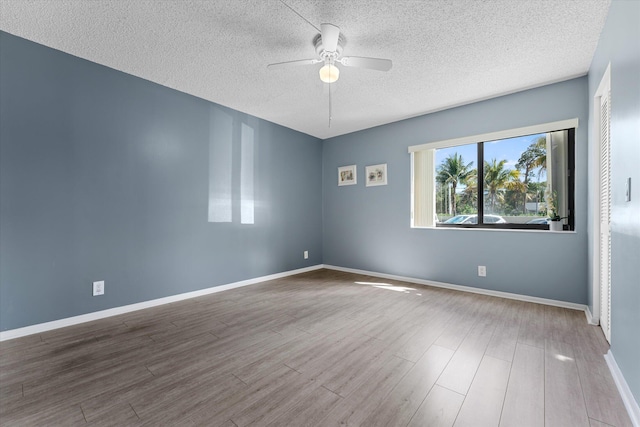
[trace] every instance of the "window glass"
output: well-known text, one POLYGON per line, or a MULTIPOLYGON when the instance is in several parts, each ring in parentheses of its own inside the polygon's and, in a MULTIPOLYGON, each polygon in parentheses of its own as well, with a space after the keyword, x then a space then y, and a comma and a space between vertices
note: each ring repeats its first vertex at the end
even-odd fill
POLYGON ((574 230, 573 205, 573 162, 575 129, 568 129, 507 138, 441 147, 444 143, 435 143, 436 148, 425 147, 412 152, 412 226, 513 228, 530 229, 548 229, 554 218, 567 230, 574 230))
POLYGON ((483 143, 484 159, 484 182, 483 186, 485 223, 500 223, 523 224, 538 220, 546 224, 546 208, 544 196, 547 182, 547 175, 546 150, 548 134, 538 134, 487 142, 483 143))
POLYGON ((436 191, 436 214, 439 223, 455 224, 468 223, 477 217, 477 170, 476 166, 477 154, 477 144, 472 144, 447 148, 437 149, 435 157, 436 167, 435 173, 436 191))

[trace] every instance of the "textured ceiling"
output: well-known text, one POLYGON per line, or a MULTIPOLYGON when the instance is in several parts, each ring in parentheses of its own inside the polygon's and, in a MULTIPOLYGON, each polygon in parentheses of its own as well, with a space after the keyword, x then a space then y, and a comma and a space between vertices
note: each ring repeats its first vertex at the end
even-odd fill
POLYGON ((317 27, 326 22, 338 25, 347 39, 344 56, 368 56, 393 59, 393 69, 388 72, 342 67, 340 77, 332 92, 333 120, 328 128, 329 94, 318 77, 319 65, 267 71, 266 64, 315 57, 312 40, 318 31, 278 0, 129 0, 0 0, 0 29, 7 32, 300 131, 323 139, 471 102, 583 75, 587 73, 611 0, 395 0, 285 0, 289 5, 317 27))

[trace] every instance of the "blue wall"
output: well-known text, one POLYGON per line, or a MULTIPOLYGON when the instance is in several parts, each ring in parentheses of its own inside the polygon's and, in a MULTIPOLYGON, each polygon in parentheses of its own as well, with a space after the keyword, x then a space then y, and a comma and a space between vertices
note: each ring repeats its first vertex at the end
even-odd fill
POLYGON ((322 147, 320 140, 4 33, 0 33, 0 328, 6 330, 322 263, 321 175, 322 147), (241 159, 253 174, 255 224, 240 224, 241 159), (232 222, 208 223, 208 199, 224 198, 232 205, 232 222), (226 194, 219 195, 209 184, 212 168, 225 168, 229 179, 226 194), (253 152, 241 154, 241 125, 252 129, 253 152), (106 280, 106 295, 91 297, 91 281, 106 280), (226 147, 232 163, 209 157, 219 146, 226 147), (310 259, 303 260, 302 251, 310 250, 310 259))
POLYGON ((497 98, 325 140, 323 148, 324 263, 328 264, 424 279, 578 303, 587 303, 587 106, 587 77, 568 81, 497 98), (455 229, 410 229, 410 157, 406 148, 413 145, 562 120, 579 118, 576 137, 576 233, 559 233, 455 229), (388 186, 368 187, 364 185, 365 165, 388 163, 388 186), (357 163, 358 185, 337 187, 337 167, 357 163), (487 278, 477 277, 477 265, 487 265, 487 278))
MULTIPOLYGON (((589 97, 591 108, 596 91, 608 64, 611 63, 611 127, 612 195, 611 240, 612 261, 611 282, 612 289, 611 316, 611 350, 637 402, 640 402, 640 166, 640 2, 613 0, 608 17, 589 71, 589 97), (632 180, 631 202, 625 202, 625 181, 629 176, 632 180)), ((595 138, 590 138, 590 145, 595 144, 595 138)), ((593 306, 591 294, 589 304, 593 306)), ((591 196, 598 197, 593 191, 591 196)))

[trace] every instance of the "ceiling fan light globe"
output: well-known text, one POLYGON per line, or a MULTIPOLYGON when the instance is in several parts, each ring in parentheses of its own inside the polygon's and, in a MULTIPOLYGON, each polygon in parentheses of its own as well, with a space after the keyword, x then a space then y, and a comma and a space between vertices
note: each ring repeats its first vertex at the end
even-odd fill
POLYGON ((337 81, 339 77, 339 69, 334 65, 329 64, 325 64, 324 66, 320 68, 319 73, 320 79, 325 83, 333 83, 337 81))

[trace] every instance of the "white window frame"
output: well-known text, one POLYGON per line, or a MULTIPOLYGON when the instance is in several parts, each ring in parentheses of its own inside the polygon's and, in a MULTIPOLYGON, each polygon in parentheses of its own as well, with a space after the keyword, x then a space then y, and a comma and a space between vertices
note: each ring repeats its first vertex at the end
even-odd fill
MULTIPOLYGON (((580 121, 576 118, 564 120, 499 131, 445 140, 430 142, 418 145, 408 146, 408 152, 411 156, 411 228, 435 228, 434 218, 428 217, 427 225, 415 226, 415 214, 420 208, 425 212, 430 210, 422 208, 415 204, 425 205, 424 201, 416 200, 415 191, 417 185, 415 177, 416 170, 415 165, 416 157, 415 153, 439 149, 465 145, 476 144, 480 142, 493 141, 530 135, 564 130, 572 128, 577 129, 580 121)), ((435 207, 431 209, 435 216, 435 207)), ((427 195, 428 199, 432 195, 427 195)), ((435 193, 433 196, 435 200, 435 193)))

